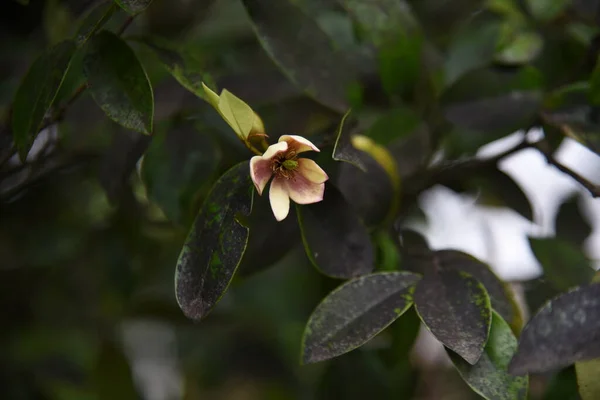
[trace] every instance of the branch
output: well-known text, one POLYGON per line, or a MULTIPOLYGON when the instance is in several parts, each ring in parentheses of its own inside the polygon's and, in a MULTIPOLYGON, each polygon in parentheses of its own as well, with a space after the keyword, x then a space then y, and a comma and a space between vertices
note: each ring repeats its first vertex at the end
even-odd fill
POLYGON ((546 142, 538 142, 534 147, 543 154, 549 164, 555 167, 562 172, 568 175, 576 181, 581 185, 595 198, 600 197, 600 185, 597 185, 573 170, 557 161, 548 147, 546 142))

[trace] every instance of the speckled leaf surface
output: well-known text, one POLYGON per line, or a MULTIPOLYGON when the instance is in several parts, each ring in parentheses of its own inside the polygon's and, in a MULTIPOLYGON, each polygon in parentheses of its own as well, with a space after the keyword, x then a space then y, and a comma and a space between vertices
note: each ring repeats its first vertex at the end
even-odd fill
POLYGON ((490 299, 487 292, 482 284, 470 275, 462 271, 441 269, 427 273, 417 286, 414 295, 416 309, 423 322, 436 338, 471 364, 475 364, 479 359, 487 342, 491 320, 491 308, 490 299))
POLYGON ((328 276, 345 279, 351 278, 371 272, 374 268, 374 252, 368 231, 354 210, 335 186, 326 183, 323 201, 316 203, 297 207, 302 238, 307 255, 315 267, 328 276))
POLYGON ((127 12, 130 14, 135 15, 143 11, 151 4, 153 0, 115 0, 116 3, 127 12))
POLYGON ((242 162, 229 170, 216 182, 206 199, 195 221, 185 242, 177 263, 175 278, 176 299, 187 317, 198 320, 206 316, 226 291, 241 260, 248 241, 249 229, 238 222, 238 216, 249 216, 252 208, 254 189, 249 173, 249 166, 247 162, 242 162))
POLYGON ((412 293, 415 285, 420 279, 419 275, 408 272, 385 272, 366 275, 343 284, 328 295, 317 307, 311 316, 307 324, 303 339, 302 354, 302 362, 307 363, 313 363, 329 359, 348 352, 362 345, 388 326, 405 312, 412 304, 412 293))
POLYGON ((315 20, 310 18, 299 8, 286 0, 277 1, 267 0, 242 0, 253 23, 255 31, 260 42, 267 53, 293 83, 319 102, 343 113, 349 108, 346 99, 347 92, 354 79, 352 68, 345 62, 343 54, 334 48, 330 39, 321 29, 315 20))
POLYGON ((76 48, 73 41, 63 41, 40 55, 30 68, 21 83, 14 98, 12 118, 12 127, 14 140, 22 159, 24 159, 37 135, 47 112, 50 108, 61 86, 76 48))
POLYGON ((105 112, 108 117, 126 128, 146 134, 151 134, 153 126, 154 102, 152 87, 142 66, 131 48, 123 41, 113 33, 103 30, 88 41, 87 50, 83 64, 83 70, 88 82, 90 92, 97 105, 105 112))
POLYGON ((482 355, 476 364, 470 365, 454 352, 448 351, 450 358, 464 380, 473 390, 487 400, 523 400, 527 399, 528 381, 528 376, 511 376, 506 369, 517 347, 517 340, 508 324, 504 321, 500 315, 494 312, 488 341, 482 355))
POLYGON ((569 365, 577 361, 584 361, 600 357, 600 284, 592 284, 574 289, 551 300, 527 323, 520 337, 518 349, 510 364, 509 371, 514 374, 545 372, 569 365))

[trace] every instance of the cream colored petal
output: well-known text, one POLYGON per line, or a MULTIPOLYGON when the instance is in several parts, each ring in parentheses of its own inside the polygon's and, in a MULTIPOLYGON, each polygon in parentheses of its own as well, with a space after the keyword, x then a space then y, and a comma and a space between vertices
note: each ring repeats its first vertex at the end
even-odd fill
POLYGON ((325 183, 315 183, 310 181, 298 173, 294 178, 287 180, 286 179, 287 191, 291 199, 298 204, 309 204, 318 202, 323 200, 325 183))
POLYGON ((269 160, 278 154, 284 152, 288 150, 288 144, 285 142, 279 142, 277 143, 269 146, 267 150, 263 153, 262 158, 265 160, 269 160))
POLYGON ((284 141, 288 143, 290 149, 294 149, 298 153, 309 151, 314 151, 319 152, 320 150, 311 142, 305 138, 297 135, 283 135, 279 138, 278 142, 284 141))
POLYGON ((202 82, 202 86, 206 96, 206 100, 218 111, 219 99, 219 95, 213 91, 207 86, 203 83, 202 82))
POLYGON ((221 94, 219 104, 219 110, 225 115, 227 120, 232 120, 230 124, 239 137, 243 140, 247 138, 253 127, 256 119, 256 115, 250 106, 227 90, 225 88, 221 94))
POLYGON ((310 159, 304 158, 298 158, 298 169, 296 170, 297 174, 304 176, 308 180, 314 183, 322 183, 328 180, 328 176, 322 168, 314 161, 310 159))
POLYGON ((272 171, 270 167, 270 161, 264 159, 260 156, 253 156, 250 161, 250 170, 251 178, 257 190, 259 195, 261 195, 265 187, 272 175, 272 171))
POLYGON ((272 181, 269 192, 269 198, 272 210, 275 217, 277 221, 281 221, 286 218, 289 213, 290 203, 290 199, 287 190, 286 183, 286 179, 281 177, 276 177, 272 181))

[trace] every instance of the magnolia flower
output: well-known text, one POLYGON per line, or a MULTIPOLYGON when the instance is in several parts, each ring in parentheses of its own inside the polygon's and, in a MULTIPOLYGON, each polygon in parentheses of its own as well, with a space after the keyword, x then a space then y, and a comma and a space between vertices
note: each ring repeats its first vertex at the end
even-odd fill
POLYGON ((272 210, 276 219, 280 222, 288 216, 290 205, 290 198, 298 204, 309 204, 318 202, 323 200, 324 188, 324 182, 328 180, 328 176, 313 160, 305 158, 298 158, 298 154, 307 151, 320 151, 315 145, 303 137, 294 135, 283 135, 276 144, 270 145, 262 156, 254 156, 250 161, 250 174, 260 196, 268 182, 273 177, 269 192, 269 198, 272 210))

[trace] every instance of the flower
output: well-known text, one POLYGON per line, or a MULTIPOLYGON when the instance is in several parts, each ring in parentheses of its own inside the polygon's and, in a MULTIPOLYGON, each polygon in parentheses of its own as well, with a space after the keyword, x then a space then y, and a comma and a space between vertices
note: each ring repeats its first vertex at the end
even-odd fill
POLYGON ((250 171, 251 177, 260 196, 269 180, 273 177, 269 192, 269 198, 272 210, 276 219, 280 222, 288 216, 290 204, 290 198, 298 204, 309 204, 318 202, 323 200, 324 188, 324 182, 328 180, 328 176, 313 160, 305 158, 298 158, 298 154, 307 151, 320 151, 315 145, 303 137, 294 135, 283 135, 276 144, 270 145, 262 156, 254 156, 250 161, 250 171))

